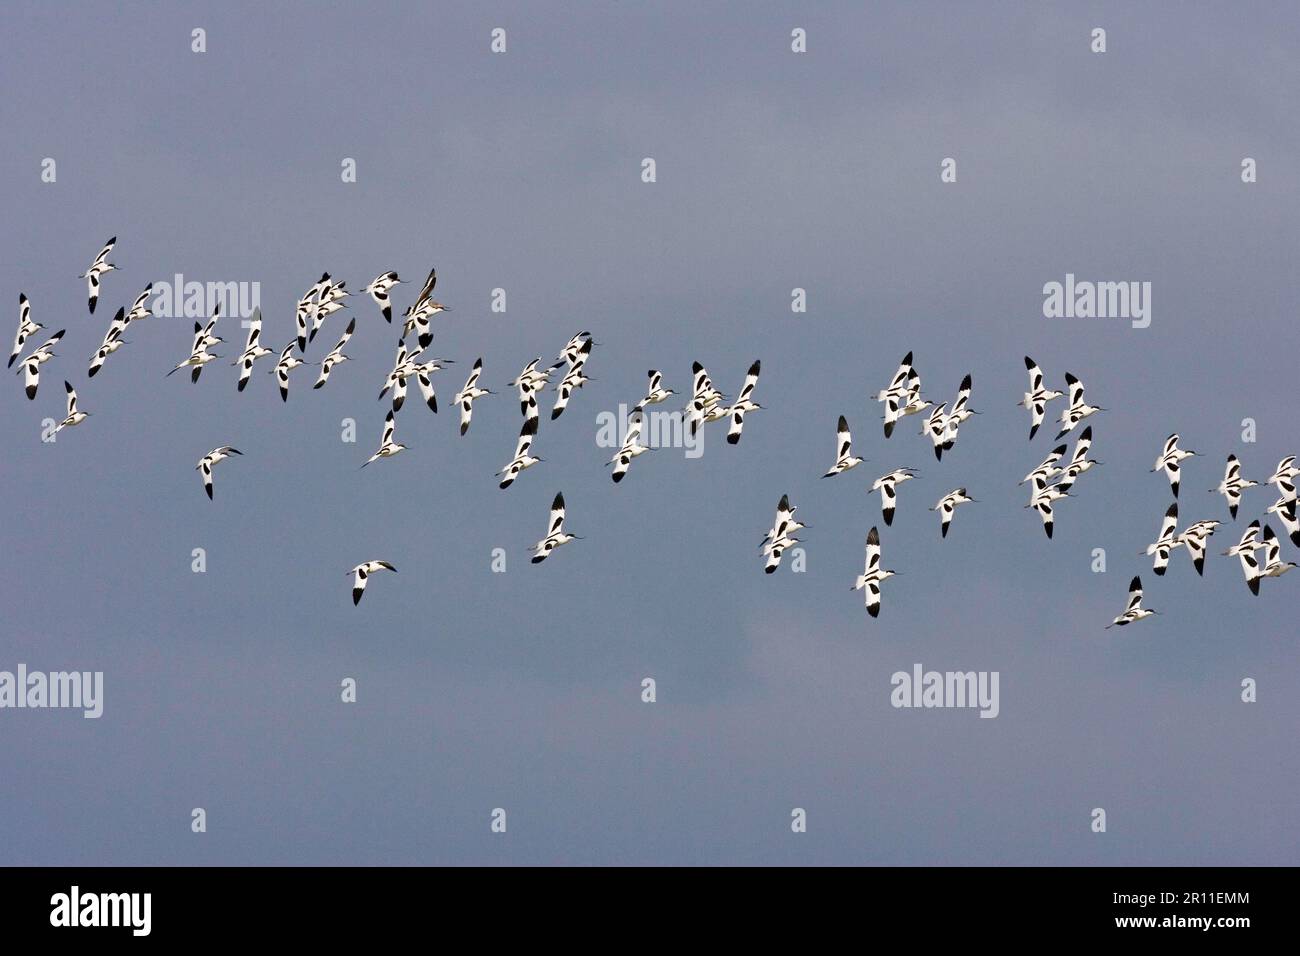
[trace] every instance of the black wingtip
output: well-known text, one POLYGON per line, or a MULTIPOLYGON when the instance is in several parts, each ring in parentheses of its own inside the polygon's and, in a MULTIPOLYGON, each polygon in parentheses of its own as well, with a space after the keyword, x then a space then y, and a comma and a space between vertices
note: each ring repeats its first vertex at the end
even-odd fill
POLYGON ((1033 439, 1039 427, 1038 425, 1033 425, 1030 430, 1029 435, 1029 441, 1033 439))
POLYGON ((544 556, 535 556, 531 558, 531 564, 539 564, 544 560, 544 556))
POLYGON ((726 439, 728 443, 734 445, 738 444, 741 436, 737 433, 738 434, 728 434, 726 439))
POLYGON ((210 485, 205 486, 206 493, 210 500, 213 500, 213 487, 210 485))
POLYGON ((1157 567, 1152 569, 1157 576, 1164 576, 1166 572, 1167 568, 1165 567, 1157 567))
POLYGON ((1053 538, 1053 524, 1047 524, 1044 526, 1046 535, 1049 539, 1053 538))
POLYGON ((1027 370, 1031 370, 1034 366, 1034 362, 1031 357, 1026 355, 1024 358, 1024 362, 1027 370))
POLYGON ((1247 580, 1248 587, 1253 595, 1258 596, 1260 585, 1260 578, 1258 577, 1247 580))
POLYGON ((885 522, 887 526, 892 526, 892 522, 894 515, 892 508, 891 510, 882 512, 883 517, 885 522))
POLYGON ((879 615, 879 605, 874 605, 867 608, 869 615, 873 618, 877 618, 879 615))
POLYGON ((771 565, 773 566, 768 566, 763 569, 766 574, 772 574, 776 569, 776 565, 771 565))

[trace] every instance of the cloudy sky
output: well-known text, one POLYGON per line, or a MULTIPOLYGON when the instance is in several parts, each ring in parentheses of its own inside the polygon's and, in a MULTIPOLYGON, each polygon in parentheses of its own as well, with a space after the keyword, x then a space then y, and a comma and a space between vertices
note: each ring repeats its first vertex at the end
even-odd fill
MULTIPOLYGON (((1257 481, 1300 447, 1295 381, 1299 29, 1289 5, 1131 4, 658 4, 482 5, 101 7, 15 4, 3 9, 0 298, 31 297, 36 321, 68 332, 31 403, 12 374, 0 422, 6 548, 0 551, 0 669, 104 671, 104 717, 52 710, 0 710, 0 861, 18 864, 723 864, 1295 864, 1298 574, 1248 594, 1236 561, 1217 556, 1274 497, 1249 491, 1240 518, 1216 535, 1203 580, 1180 552, 1163 580, 1140 557, 1171 497, 1151 464, 1170 431, 1204 455, 1185 466, 1184 517, 1228 519, 1214 487, 1231 452, 1257 481), (591 382, 536 442, 545 461, 503 493, 491 478, 512 452, 520 414, 512 397, 484 398, 464 439, 451 416, 408 403, 397 425, 405 454, 359 471, 378 443, 385 407, 374 400, 396 344, 372 303, 358 300, 351 361, 315 392, 301 368, 285 405, 263 369, 241 395, 228 362, 243 329, 223 319, 224 346, 197 386, 165 372, 188 353, 190 320, 160 317, 140 324, 92 382, 85 368, 113 313, 152 280, 259 282, 268 344, 289 339, 296 298, 326 269, 356 288, 388 268, 416 281, 436 263, 442 302, 433 351, 458 362, 436 382, 445 405, 478 355, 494 390, 581 328, 595 332, 591 382), (651 366, 681 393, 696 359, 733 395, 754 358, 764 361, 756 413, 736 448, 711 429, 700 459, 657 449, 614 487, 595 439, 597 414, 639 399, 651 366), (1057 385, 1072 370, 1096 404, 1094 457, 1048 542, 1017 483, 1052 447, 1050 426, 1028 444, 1022 357, 1030 353, 1057 385), (885 442, 874 394, 911 349, 928 395, 945 402, 972 372, 976 417, 940 465, 909 422, 885 442), (1000 672, 1000 715, 890 707, 890 674, 924 668, 1000 672), (1042 286, 1065 277, 1152 283, 1152 321, 1043 318, 1042 286), (877 621, 850 590, 868 527, 881 521, 870 480, 902 464, 921 468, 882 539, 891 580, 877 621), (783 492, 800 506, 808 570, 764 576, 755 547, 783 492), (559 490, 578 541, 538 568, 525 560, 559 490), (81 274, 109 235, 119 236, 97 314, 88 317, 81 274), (1106 632, 1136 572, 1163 616, 1106 632), (43 444, 41 420, 63 415, 63 378, 77 384, 90 421, 43 444), (824 482, 843 413, 868 464, 824 482), (345 569, 370 557, 397 565, 353 608, 345 569), (960 484, 974 495, 943 542, 929 505, 960 484), (246 453, 217 467, 216 501, 204 498, 194 462, 223 443, 246 453), (791 313, 791 289, 807 289, 808 312, 791 313), (508 811, 508 833, 489 832, 495 807, 508 811), (807 810, 808 833, 791 833, 793 807, 807 810), (1242 158, 1257 160, 1258 183, 1241 182, 1242 158), (489 51, 493 27, 506 29, 507 53, 489 51), (190 832, 194 807, 207 810, 208 833, 190 832), (1246 677, 1259 681, 1258 703, 1239 700, 1246 677), (1107 810, 1107 833, 1089 831, 1094 807, 1107 810), (790 52, 794 28, 807 30, 807 53, 790 52), (206 549, 207 573, 191 572, 192 549, 206 549), (657 703, 640 701, 643 678, 657 681, 657 703), (357 704, 339 701, 347 677, 358 682, 357 704), (1090 51, 1093 28, 1106 28, 1106 53, 1090 51)), ((318 361, 346 322, 334 316, 306 357, 318 361)))

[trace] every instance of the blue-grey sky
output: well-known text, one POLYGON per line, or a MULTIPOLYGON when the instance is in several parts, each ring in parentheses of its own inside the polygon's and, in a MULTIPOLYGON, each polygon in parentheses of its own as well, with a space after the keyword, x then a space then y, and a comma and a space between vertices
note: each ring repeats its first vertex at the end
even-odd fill
MULTIPOLYGON (((1296 864, 1300 668, 1295 651, 1298 575, 1267 582, 1256 600, 1223 550, 1274 495, 1249 491, 1239 520, 1216 535, 1203 580, 1180 552, 1163 580, 1136 554, 1155 534, 1171 492, 1149 468, 1170 431, 1205 455, 1186 464, 1184 517, 1228 519, 1214 487, 1231 452, 1257 481, 1300 447, 1295 381, 1299 27, 1288 4, 585 4, 130 6, 17 4, 0 11, 4 334, 11 337, 21 291, 47 329, 68 328, 33 403, 11 373, 0 424, 6 547, 0 553, 0 669, 103 670, 104 717, 62 711, 0 710, 0 862, 19 864, 521 863, 1296 864), (459 363, 437 379, 444 405, 480 354, 492 389, 582 328, 595 332, 590 383, 537 438, 543 462, 502 493, 491 478, 512 452, 520 414, 512 396, 482 399, 468 437, 412 401, 398 417, 405 454, 359 471, 378 443, 395 334, 368 300, 330 320, 306 357, 317 361, 354 313, 353 358, 318 392, 299 368, 286 406, 263 365, 242 395, 226 358, 194 385, 167 372, 189 349, 189 320, 149 319, 88 383, 85 368, 113 313, 151 280, 259 281, 267 343, 288 340, 296 298, 326 269, 356 288, 387 268, 415 281, 436 263, 442 302, 433 351, 459 363), (734 449, 713 430, 698 461, 666 448, 641 457, 619 487, 608 481, 595 416, 639 397, 652 366, 681 394, 697 358, 732 395, 753 358, 763 359, 757 412, 734 449), (1070 370, 1088 385, 1099 468, 1082 477, 1048 542, 1016 483, 1053 445, 1050 424, 1031 445, 1020 408, 1027 352, 1057 385, 1070 370), (963 374, 974 373, 973 418, 941 465, 909 421, 885 442, 873 400, 910 348, 929 396, 950 401, 963 374), (925 668, 1000 671, 1000 715, 890 707, 890 674, 925 668), (1042 285, 1065 277, 1152 282, 1152 324, 1042 317, 1042 285), (890 579, 878 621, 851 590, 867 529, 881 519, 871 479, 901 464, 920 467, 883 539, 890 579), (808 571, 764 576, 755 548, 783 492, 801 507, 808 571), (577 541, 537 568, 525 560, 558 490, 577 541), (1105 632, 1136 572, 1163 616, 1105 632), (89 421, 42 444, 40 420, 62 415, 64 377, 78 385, 89 421), (847 415, 866 465, 828 482, 837 415, 847 415), (78 277, 110 234, 119 239, 94 317, 78 277), (344 570, 373 556, 397 565, 353 608, 344 570), (945 542, 928 507, 959 484, 981 501, 961 508, 945 542), (215 502, 204 498, 194 462, 222 443, 246 453, 217 467, 215 502), (508 833, 489 832, 492 808, 508 810, 508 833), (1089 832, 1092 808, 1107 809, 1108 833, 1089 832), (191 808, 207 810, 208 833, 190 833, 191 808), (807 809, 808 833, 790 832, 791 808, 807 809), (339 702, 342 678, 358 681, 358 703, 339 702), (489 52, 492 28, 507 30, 508 53, 489 52), (1258 703, 1239 701, 1243 678, 1259 681, 1258 703), (808 313, 790 312, 792 288, 807 289, 808 313), (658 702, 640 702, 642 678, 657 679, 658 702), (1107 53, 1090 52, 1092 28, 1107 29, 1107 53), (508 572, 491 573, 491 549, 506 548, 508 572), (944 157, 957 159, 957 183, 939 182, 944 157), (1258 183, 1241 182, 1242 158, 1258 161, 1258 183), (656 159, 658 182, 641 183, 642 158, 656 159), (1093 548, 1106 548, 1108 572, 1091 573, 1093 548), (793 28, 807 30, 807 53, 790 52, 793 28), (357 444, 339 440, 346 417, 358 421, 357 444), (191 573, 193 548, 207 550, 207 573, 191 573), (57 183, 41 182, 43 158, 57 160, 57 183)), ((243 331, 223 319, 227 358, 243 331)))

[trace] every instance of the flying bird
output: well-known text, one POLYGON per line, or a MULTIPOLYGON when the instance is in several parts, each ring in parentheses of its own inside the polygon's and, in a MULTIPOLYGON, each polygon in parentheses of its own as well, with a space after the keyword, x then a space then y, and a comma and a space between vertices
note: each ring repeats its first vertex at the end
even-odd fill
POLYGON ((1224 496, 1228 503, 1230 515, 1235 521, 1243 491, 1258 486, 1257 482, 1241 478, 1240 463, 1235 455, 1230 454, 1227 459, 1224 476, 1218 487, 1214 489, 1210 489, 1210 493, 1218 493, 1224 496))
POLYGON ((1019 484, 1029 483, 1034 486, 1040 478, 1044 483, 1050 482, 1053 478, 1064 473, 1064 468, 1055 467, 1067 451, 1067 445, 1063 444, 1053 449, 1051 453, 1033 470, 1022 479, 1019 484))
POLYGON ((365 590, 370 575, 381 570, 386 570, 396 573, 397 569, 387 561, 371 560, 358 565, 345 573, 353 576, 353 582, 352 595, 354 606, 358 605, 365 590))
POLYGON ((90 413, 79 411, 77 404, 77 394, 70 382, 65 381, 67 408, 67 417, 55 427, 55 433, 66 427, 73 427, 84 421, 90 413))
POLYGON ((566 365, 571 368, 575 365, 585 361, 589 355, 593 344, 590 332, 584 330, 577 333, 569 340, 559 354, 556 361, 552 364, 551 369, 557 369, 566 365))
POLYGON ((90 360, 88 368, 88 377, 93 378, 103 365, 107 357, 115 352, 126 343, 121 337, 130 321, 124 308, 119 308, 100 346, 90 360))
POLYGON ((880 586, 883 581, 898 573, 894 570, 881 568, 881 549, 878 529, 873 525, 868 534, 865 547, 865 564, 864 573, 856 578, 852 590, 864 590, 865 607, 872 618, 878 617, 880 608, 881 596, 880 586))
POLYGON ((503 490, 509 487, 522 472, 543 460, 530 454, 530 450, 537 433, 538 418, 534 415, 526 418, 521 430, 514 455, 502 471, 495 475, 500 478, 499 488, 503 490))
POLYGON ((852 455, 852 436, 845 416, 840 415, 837 424, 836 460, 833 466, 822 477, 833 477, 853 468, 866 459, 852 455))
POLYGON ((1130 584, 1128 603, 1125 611, 1114 619, 1110 624, 1106 625, 1106 629, 1115 626, 1124 626, 1160 612, 1142 607, 1143 591, 1139 576, 1134 576, 1130 584))
POLYGON ((620 449, 607 464, 614 466, 611 476, 614 483, 619 483, 627 472, 633 459, 650 450, 639 442, 643 424, 643 411, 638 405, 630 413, 625 437, 620 449))
POLYGON ((1071 373, 1067 373, 1065 377, 1069 395, 1069 406, 1063 411, 1059 422, 1061 430, 1056 437, 1058 441, 1072 430, 1081 422, 1097 412, 1107 410, 1097 406, 1089 405, 1084 398, 1084 385, 1071 373))
POLYGON ((240 367, 237 390, 242 393, 248 383, 254 364, 257 360, 274 354, 272 349, 261 345, 260 338, 262 326, 262 316, 260 307, 256 307, 249 322, 246 345, 239 359, 233 364, 240 367))
POLYGON ((897 485, 908 480, 918 477, 913 468, 900 468, 878 478, 872 485, 870 491, 880 491, 882 503, 882 516, 887 526, 891 526, 896 507, 897 497, 897 485))
POLYGON ((791 506, 787 495, 783 495, 778 505, 776 517, 772 527, 764 537, 761 551, 767 555, 764 572, 768 574, 774 573, 781 561, 784 552, 789 548, 799 543, 799 539, 793 537, 794 532, 807 526, 794 518, 795 506, 791 506))
POLYGON ((932 409, 921 432, 931 440, 936 460, 941 460, 945 446, 948 429, 946 418, 946 402, 932 409))
POLYGON ((1221 553, 1225 556, 1230 556, 1234 555, 1239 557, 1245 579, 1252 594, 1258 596, 1261 571, 1258 562, 1254 555, 1255 551, 1263 549, 1264 545, 1256 539, 1260 529, 1260 523, 1257 519, 1245 529, 1238 544, 1221 553))
POLYGON ((1054 532, 1054 504, 1063 498, 1073 496, 1069 491, 1063 488, 1058 484, 1050 484, 1044 477, 1036 477, 1033 482, 1033 490, 1030 501, 1026 508, 1034 510, 1039 514, 1046 536, 1051 540, 1054 532))
POLYGON ((531 563, 538 564, 545 560, 554 550, 562 545, 574 540, 581 540, 580 536, 566 533, 563 529, 565 517, 565 504, 562 492, 557 494, 553 501, 550 512, 547 535, 534 546, 534 553, 531 559, 531 563))
POLYGON ((658 404, 663 402, 675 393, 672 389, 665 389, 661 387, 662 376, 660 371, 652 369, 647 372, 648 380, 647 394, 640 404, 644 406, 658 404))
POLYGON ((463 437, 469 429, 472 416, 472 406, 474 401, 486 395, 497 394, 488 389, 478 387, 477 383, 481 375, 482 369, 482 358, 478 357, 461 391, 454 396, 453 400, 460 410, 460 433, 463 437))
POLYGON ((342 352, 355 330, 355 318, 352 318, 338 342, 321 362, 321 369, 317 380, 312 389, 318 389, 324 386, 334 368, 338 365, 349 360, 348 356, 342 352))
POLYGON ((32 334, 44 327, 31 319, 31 305, 26 295, 19 293, 19 308, 20 314, 19 323, 12 352, 8 364, 10 368, 18 358, 26 342, 32 334))
POLYGON ((395 271, 388 271, 375 278, 362 292, 369 295, 375 303, 379 306, 386 321, 391 324, 392 318, 392 307, 389 296, 391 289, 402 282, 395 271))
POLYGON ((942 497, 931 510, 939 513, 941 521, 941 537, 946 538, 950 524, 956 509, 959 505, 978 500, 968 496, 966 488, 962 487, 954 490, 942 497))
POLYGON ((1169 506, 1162 521, 1159 533, 1156 541, 1148 545, 1143 553, 1149 556, 1154 556, 1153 569, 1158 576, 1163 576, 1166 572, 1170 556, 1173 550, 1186 542, 1175 535, 1175 531, 1178 518, 1178 506, 1176 502, 1169 506))
POLYGON ((430 321, 434 315, 451 309, 432 299, 431 295, 437 281, 436 268, 432 268, 414 304, 406 310, 403 332, 404 339, 410 335, 413 331, 417 333, 417 340, 421 350, 426 349, 432 340, 430 321))
POLYGON ((1030 356, 1025 356, 1024 361, 1029 377, 1029 390, 1024 395, 1018 406, 1026 408, 1031 413, 1031 427, 1028 439, 1033 439, 1045 416, 1047 403, 1063 396, 1062 392, 1045 388, 1043 372, 1030 356))
POLYGON ((1174 497, 1178 497, 1181 475, 1180 465, 1182 461, 1199 453, 1178 448, 1179 435, 1175 432, 1167 438, 1161 454, 1156 460, 1151 472, 1163 470, 1168 478, 1174 497))
POLYGON ((1186 547, 1191 557, 1198 576, 1203 576, 1203 572, 1208 538, 1213 535, 1220 522, 1216 520, 1199 521, 1188 527, 1178 538, 1178 542, 1186 547))
POLYGON ((213 450, 201 458, 196 466, 196 470, 200 470, 206 494, 211 501, 213 498, 213 486, 212 469, 216 464, 232 455, 243 455, 240 451, 230 446, 222 446, 213 450))
POLYGON ((386 417, 380 447, 361 467, 363 468, 378 459, 391 457, 399 453, 407 447, 394 441, 395 423, 395 413, 390 410, 386 417))
POLYGON ((1284 498, 1280 499, 1267 509, 1267 513, 1276 514, 1282 522, 1294 546, 1300 547, 1300 520, 1297 515, 1298 502, 1296 497, 1288 499, 1284 498))
POLYGON ((41 365, 49 361, 55 354, 53 348, 63 337, 65 330, 61 329, 43 343, 23 360, 17 372, 25 375, 25 392, 30 401, 36 398, 39 382, 39 370, 41 365))
POLYGON ((283 349, 275 366, 271 371, 276 377, 279 390, 283 402, 287 402, 289 383, 289 373, 295 368, 304 364, 303 360, 292 354, 297 341, 291 340, 283 349))
POLYGON ((116 241, 116 237, 112 237, 105 245, 93 261, 91 266, 86 273, 78 277, 87 279, 89 313, 94 314, 100 292, 100 277, 108 272, 117 269, 115 265, 108 262, 107 260, 116 241))
POLYGON ((762 410, 763 406, 753 401, 751 397, 756 387, 761 368, 761 360, 755 360, 747 371, 746 377, 738 398, 731 406, 729 410, 731 421, 727 437, 727 442, 733 445, 739 443, 742 433, 744 420, 746 413, 762 410))
POLYGON ((1092 427, 1087 426, 1076 441, 1074 450, 1069 463, 1065 468, 1057 483, 1062 491, 1069 491, 1079 476, 1102 463, 1087 457, 1092 443, 1092 427))
POLYGON ((951 412, 945 418, 945 432, 942 450, 949 451, 954 447, 960 425, 979 412, 969 408, 969 401, 972 389, 972 374, 967 374, 960 384, 958 394, 953 404, 951 412))
POLYGON ((1280 557, 1280 543, 1276 537, 1270 525, 1265 523, 1262 544, 1265 554, 1265 563, 1260 573, 1264 577, 1279 577, 1297 566, 1296 562, 1291 561, 1283 562, 1280 557))
POLYGON ((566 373, 557 387, 557 395, 550 418, 555 421, 565 410, 572 394, 592 379, 586 376, 584 372, 585 364, 592 346, 592 340, 588 337, 578 349, 573 358, 566 373))
POLYGON ((906 404, 909 393, 909 383, 913 372, 912 367, 913 354, 909 351, 902 360, 888 387, 882 390, 875 396, 876 400, 885 404, 884 425, 884 434, 887 439, 892 435, 896 423, 899 417, 901 408, 906 404))

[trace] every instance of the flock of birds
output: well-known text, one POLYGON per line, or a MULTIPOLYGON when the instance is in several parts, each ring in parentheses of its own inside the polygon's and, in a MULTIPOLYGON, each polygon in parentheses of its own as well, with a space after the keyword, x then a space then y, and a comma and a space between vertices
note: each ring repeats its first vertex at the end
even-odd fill
MULTIPOLYGON (((292 370, 305 365, 320 366, 313 389, 324 387, 337 367, 350 359, 344 351, 357 328, 352 316, 335 345, 317 362, 306 361, 307 350, 331 315, 348 308, 346 283, 324 273, 298 301, 295 313, 296 333, 279 352, 261 343, 262 317, 258 308, 248 321, 244 348, 232 365, 238 368, 237 390, 243 393, 259 360, 279 355, 272 369, 283 402, 288 400, 292 370)), ((455 362, 425 355, 433 339, 433 318, 451 309, 433 299, 437 269, 431 269, 413 303, 405 310, 395 357, 378 396, 390 398, 379 448, 360 467, 395 456, 407 447, 395 439, 397 415, 403 407, 409 382, 414 379, 424 404, 435 414, 439 409, 433 375, 455 362)), ((595 342, 590 332, 580 331, 568 341, 551 365, 535 357, 507 386, 516 390, 523 421, 512 457, 496 475, 503 490, 543 459, 533 454, 540 416, 539 397, 551 385, 555 394, 550 419, 558 420, 577 391, 592 380, 585 372, 595 342), (564 368, 558 384, 550 377, 564 368)), ((954 448, 960 427, 979 412, 971 408, 972 375, 965 375, 951 404, 934 404, 922 396, 921 379, 908 352, 888 385, 873 397, 883 405, 883 432, 888 440, 905 417, 923 416, 920 434, 928 438, 937 461, 954 448)), ((1154 574, 1164 575, 1174 551, 1185 547, 1198 575, 1203 575, 1209 539, 1224 522, 1200 519, 1178 532, 1178 497, 1184 462, 1199 453, 1179 447, 1179 435, 1171 434, 1151 470, 1165 473, 1175 500, 1166 511, 1156 540, 1141 553, 1153 557, 1154 574)), ((1073 450, 1061 443, 1019 483, 1031 486, 1027 508, 1037 512, 1048 538, 1052 538, 1056 503, 1073 496, 1077 479, 1101 463, 1089 457, 1093 438, 1090 424, 1076 437, 1073 450)), ((715 387, 705 366, 694 362, 692 393, 679 415, 693 437, 707 423, 727 420, 727 443, 739 444, 747 416, 764 408, 754 400, 762 366, 754 360, 734 401, 715 387)), ((1088 404, 1079 378, 1066 372, 1064 392, 1047 388, 1041 367, 1026 355, 1029 387, 1018 404, 1029 412, 1031 442, 1045 419, 1049 403, 1066 396, 1056 441, 1105 408, 1088 404)), ((1279 577, 1298 565, 1281 559, 1281 541, 1268 523, 1255 520, 1223 555, 1238 557, 1250 592, 1258 596, 1262 579, 1279 577)), ((663 403, 675 394, 652 368, 645 395, 630 409, 619 449, 607 463, 614 483, 622 482, 635 459, 652 449, 642 442, 645 408, 663 403)), ((33 320, 30 300, 19 294, 19 324, 8 366, 18 362, 29 400, 38 395, 41 366, 50 361, 66 330, 60 330, 23 357, 28 341, 44 326, 33 320)), ((796 517, 797 507, 783 494, 772 525, 759 543, 766 573, 775 573, 786 552, 801 542, 796 533, 807 526, 796 517)), ((134 323, 152 316, 150 283, 128 308, 119 308, 88 366, 91 379, 126 342, 122 335, 134 323)), ((1278 518, 1295 546, 1300 547, 1295 456, 1284 458, 1264 485, 1277 487, 1279 498, 1266 512, 1278 518)), ((865 592, 865 606, 871 617, 879 616, 882 583, 899 572, 882 567, 879 527, 873 526, 866 537, 864 570, 851 587, 865 592)), ((221 357, 209 350, 225 341, 216 332, 220 306, 205 323, 195 321, 189 355, 166 375, 189 368, 191 383, 198 383, 204 366, 221 357)), ((565 502, 562 492, 552 502, 545 535, 533 546, 532 563, 541 563, 558 548, 581 537, 565 531, 565 502)), ((452 401, 459 411, 461 436, 469 431, 475 401, 497 393, 479 385, 484 367, 480 356, 452 401)), ((902 466, 875 479, 869 490, 880 494, 883 524, 892 526, 900 485, 919 476, 916 469, 902 466)), ((1245 491, 1262 486, 1241 476, 1241 461, 1229 454, 1222 482, 1209 492, 1222 495, 1235 522, 1245 491)), ((866 461, 853 453, 850 426, 843 415, 838 417, 835 460, 822 478, 841 476, 866 461)), ((381 273, 360 292, 376 303, 385 322, 393 323, 391 292, 403 282, 395 271, 381 273)), ((109 239, 86 272, 89 312, 94 315, 104 275, 118 268, 108 260, 117 238, 109 239)), ((941 537, 946 539, 958 506, 978 501, 960 486, 944 494, 930 510, 939 514, 941 537)), ((1140 577, 1133 577, 1126 609, 1105 627, 1124 626, 1160 612, 1144 607, 1140 577)), ((367 560, 350 569, 353 603, 358 604, 373 573, 398 570, 387 560, 367 560)), ((213 468, 241 451, 228 445, 208 451, 197 464, 208 499, 213 499, 213 468)), ((79 409, 76 389, 65 379, 66 415, 54 431, 80 425, 90 414, 79 409)))

